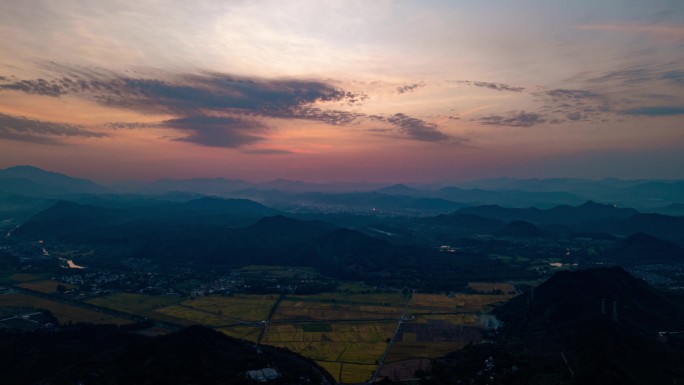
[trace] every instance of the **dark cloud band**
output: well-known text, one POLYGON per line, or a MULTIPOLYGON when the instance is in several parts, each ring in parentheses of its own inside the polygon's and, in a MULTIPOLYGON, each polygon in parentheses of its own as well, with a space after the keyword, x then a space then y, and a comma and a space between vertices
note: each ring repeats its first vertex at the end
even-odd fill
POLYGON ((4 114, 0 113, 0 138, 42 144, 60 144, 60 138, 67 137, 74 137, 97 138, 108 136, 105 133, 97 132, 84 129, 78 126, 46 121, 30 119, 23 117, 4 114))

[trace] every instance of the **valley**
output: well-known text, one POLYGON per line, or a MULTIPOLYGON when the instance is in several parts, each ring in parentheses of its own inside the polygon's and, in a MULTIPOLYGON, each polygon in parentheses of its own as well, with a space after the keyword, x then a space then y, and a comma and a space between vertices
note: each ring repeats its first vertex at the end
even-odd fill
MULTIPOLYGON (((440 384, 454 370, 462 376, 489 383, 459 364, 478 358, 490 372, 496 367, 485 353, 518 367, 521 375, 498 374, 514 382, 537 374, 536 359, 548 360, 550 345, 542 344, 537 356, 511 355, 523 331, 515 328, 528 322, 524 302, 547 294, 543 288, 559 276, 620 266, 624 269, 601 274, 637 276, 677 303, 684 294, 684 225, 683 218, 590 201, 573 206, 523 207, 460 204, 448 206, 450 213, 434 207, 411 212, 383 209, 368 212, 317 206, 275 209, 245 198, 187 195, 141 197, 124 195, 84 195, 35 198, 40 202, 20 215, 14 210, 0 211, 4 236, 0 241, 0 331, 75 333, 96 326, 153 339, 172 337, 198 325, 210 332, 238 340, 257 353, 271 349, 303 357, 311 369, 340 384, 386 381, 440 384)), ((408 201, 391 196, 395 192, 418 194, 410 189, 397 187, 373 194, 400 208, 408 201)), ((679 324, 670 322, 650 325, 648 332, 678 330, 679 324)), ((555 379, 568 377, 552 359, 555 379)), ((573 348, 562 354, 569 363, 577 360, 573 348)), ((550 327, 542 332, 549 336, 561 333, 550 327)), ((561 289, 552 295, 567 296, 566 288, 561 289)), ((671 341, 678 341, 677 335, 662 334, 671 341)), ((553 301, 543 307, 553 313, 553 301)), ((10 207, 16 199, 5 200, 10 207)))

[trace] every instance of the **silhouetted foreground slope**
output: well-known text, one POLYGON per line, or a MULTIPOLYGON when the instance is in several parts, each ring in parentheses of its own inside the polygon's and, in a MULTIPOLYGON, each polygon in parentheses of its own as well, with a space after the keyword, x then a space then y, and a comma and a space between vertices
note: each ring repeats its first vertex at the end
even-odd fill
POLYGON ((496 314, 505 324, 492 343, 472 346, 436 362, 433 369, 433 378, 425 381, 430 384, 467 383, 472 379, 477 383, 492 383, 490 377, 495 378, 497 384, 671 384, 684 382, 684 334, 659 334, 659 332, 684 330, 684 304, 680 301, 666 296, 619 268, 605 268, 573 272, 559 272, 533 291, 517 297, 497 309, 496 314), (485 362, 490 357, 489 365, 485 362))
POLYGON ((273 367, 279 372, 280 378, 268 383, 283 384, 310 382, 320 384, 319 370, 311 361, 289 352, 275 348, 263 347, 262 353, 257 353, 253 345, 226 336, 213 330, 200 326, 193 326, 171 334, 152 338, 123 332, 108 326, 84 326, 65 331, 18 334, 0 334, 0 358, 3 370, 0 383, 7 384, 231 384, 251 384, 258 383, 246 377, 246 371, 273 367))

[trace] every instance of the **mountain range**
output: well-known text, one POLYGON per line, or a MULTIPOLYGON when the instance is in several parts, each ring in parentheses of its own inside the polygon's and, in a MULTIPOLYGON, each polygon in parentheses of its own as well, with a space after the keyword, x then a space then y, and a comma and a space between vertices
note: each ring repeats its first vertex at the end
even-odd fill
POLYGON ((677 215, 682 210, 676 205, 684 203, 684 181, 639 180, 629 181, 615 179, 593 180, 565 178, 539 179, 514 179, 504 178, 469 182, 421 184, 392 184, 363 182, 353 183, 313 183, 280 179, 266 182, 255 183, 239 179, 215 178, 163 179, 147 182, 120 182, 105 186, 91 181, 44 170, 30 166, 15 166, 0 171, 0 195, 22 195, 32 197, 53 198, 68 195, 116 194, 133 195, 154 195, 163 198, 171 193, 199 194, 252 199, 276 208, 312 208, 331 211, 349 209, 358 211, 381 210, 385 212, 446 213, 465 206, 484 205, 501 205, 511 207, 533 207, 548 208, 561 204, 577 205, 588 200, 617 204, 660 213, 677 215))

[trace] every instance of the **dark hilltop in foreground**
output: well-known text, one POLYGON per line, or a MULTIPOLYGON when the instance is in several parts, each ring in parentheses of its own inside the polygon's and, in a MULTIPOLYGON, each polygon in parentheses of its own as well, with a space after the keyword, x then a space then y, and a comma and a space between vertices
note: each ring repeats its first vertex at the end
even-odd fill
POLYGON ((559 272, 536 288, 513 299, 496 309, 495 314, 505 324, 489 343, 472 346, 437 360, 427 384, 479 383, 514 384, 677 384, 684 380, 684 301, 665 295, 630 275, 621 268, 604 268, 572 272, 559 272))
POLYGON ((1 333, 0 354, 3 364, 2 383, 9 384, 217 384, 253 384, 265 379, 274 384, 295 384, 300 383, 333 384, 334 380, 312 361, 285 350, 264 346, 257 349, 251 344, 231 338, 204 326, 192 326, 173 333, 156 337, 147 337, 111 326, 78 325, 59 331, 27 333, 23 334, 1 333))

